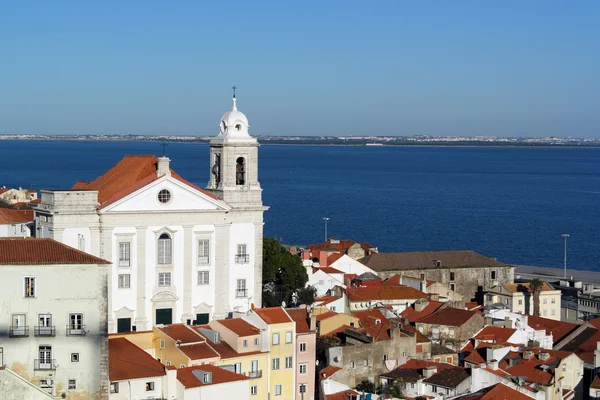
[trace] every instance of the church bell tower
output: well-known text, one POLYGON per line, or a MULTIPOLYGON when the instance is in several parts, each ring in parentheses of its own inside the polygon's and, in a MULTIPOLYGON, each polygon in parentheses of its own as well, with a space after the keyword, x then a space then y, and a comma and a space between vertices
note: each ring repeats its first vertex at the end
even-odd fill
POLYGON ((221 116, 218 136, 210 140, 210 179, 206 189, 233 207, 240 208, 247 208, 262 207, 262 190, 258 181, 258 141, 249 135, 249 125, 246 116, 237 109, 236 98, 236 86, 233 87, 232 109, 221 116))

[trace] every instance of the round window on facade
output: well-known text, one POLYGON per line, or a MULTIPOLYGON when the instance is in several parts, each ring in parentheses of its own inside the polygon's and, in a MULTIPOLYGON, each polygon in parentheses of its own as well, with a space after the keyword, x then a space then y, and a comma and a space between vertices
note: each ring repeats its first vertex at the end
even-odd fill
POLYGON ((168 190, 164 189, 158 193, 158 201, 164 204, 169 202, 171 198, 171 194, 168 190))
POLYGON ((241 131, 242 129, 242 125, 240 124, 236 124, 235 127, 237 131, 241 131))

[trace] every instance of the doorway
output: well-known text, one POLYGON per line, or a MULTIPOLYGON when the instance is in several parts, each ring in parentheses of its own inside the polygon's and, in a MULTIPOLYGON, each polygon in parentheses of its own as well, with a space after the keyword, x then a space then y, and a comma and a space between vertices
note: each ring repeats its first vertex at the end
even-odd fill
POLYGON ((131 332, 131 318, 118 318, 117 321, 117 333, 130 332, 131 332))
POLYGON ((167 325, 168 324, 172 324, 172 308, 166 308, 164 309, 156 309, 155 322, 155 324, 163 324, 167 325))

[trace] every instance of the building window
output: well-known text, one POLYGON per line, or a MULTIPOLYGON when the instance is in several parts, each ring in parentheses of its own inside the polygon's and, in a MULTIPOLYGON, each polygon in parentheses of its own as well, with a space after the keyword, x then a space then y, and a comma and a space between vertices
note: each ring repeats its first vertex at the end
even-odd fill
POLYGON ((523 303, 523 300, 519 299, 518 301, 518 305, 520 305, 520 307, 523 303))
POLYGON ((455 336, 455 328, 453 327, 449 327, 449 337, 453 337, 452 338, 455 336))
POLYGON ((238 264, 245 264, 249 262, 249 255, 247 252, 247 245, 245 244, 238 244, 237 247, 237 252, 235 258, 235 262, 238 264))
POLYGON ((287 344, 292 343, 292 332, 286 332, 285 336, 286 342, 287 344))
POLYGON ((130 274, 119 274, 118 277, 118 288, 130 288, 130 274))
POLYGON ((79 358, 79 353, 71 353, 71 362, 79 362, 80 356, 79 358))
POLYGON ((287 369, 292 368, 293 360, 293 359, 290 355, 289 357, 285 357, 285 368, 287 369))
POLYGON ((171 366, 171 362, 170 361, 166 361, 166 366, 171 366))
POLYGON ((272 363, 272 370, 279 370, 280 368, 280 359, 278 358, 273 358, 272 363))
POLYGON ((509 303, 509 299, 505 299, 505 304, 508 305, 509 303))
POLYGON ((280 396, 282 393, 282 385, 280 384, 276 385, 275 386, 275 396, 280 396))
POLYGON ((303 343, 300 343, 299 348, 300 350, 298 351, 302 352, 306 352, 306 343, 302 342, 303 343))
POLYGON ((243 298, 247 297, 246 280, 244 279, 239 279, 237 280, 236 297, 239 298, 243 298))
POLYGON ((275 345, 279 345, 279 333, 273 333, 272 338, 272 344, 275 345))
POLYGON ((83 334, 84 334, 83 329, 83 314, 79 313, 69 314, 69 321, 70 321, 68 334, 72 335, 83 334))
POLYGON ((365 366, 369 366, 369 362, 368 359, 364 359, 366 360, 363 360, 363 365, 365 366))
POLYGON ((79 234, 78 237, 78 249, 81 251, 85 251, 85 236, 81 234, 79 234))
POLYGON ((168 190, 164 189, 158 192, 158 199, 161 203, 165 204, 169 202, 171 198, 171 194, 168 190))
POLYGON ((146 382, 146 391, 153 391, 154 389, 154 382, 146 382))
POLYGON ((252 385, 251 388, 251 395, 257 395, 257 385, 252 385))
POLYGON ((129 267, 130 265, 130 242, 120 242, 119 245, 119 266, 124 267, 129 267))
POLYGON ((544 317, 547 316, 547 311, 545 310, 543 310, 542 314, 544 317))
POLYGON ((420 280, 424 280, 426 279, 426 275, 423 273, 421 273, 420 276, 420 280))
POLYGON ((25 277, 24 279, 25 293, 25 297, 35 297, 35 277, 25 277))
POLYGON ((210 244, 208 239, 203 239, 198 241, 198 264, 200 265, 204 265, 209 264, 210 257, 208 256, 210 255, 209 244, 210 244))
POLYGON ((244 185, 245 183, 245 160, 243 157, 239 157, 236 161, 236 185, 244 185))
POLYGON ((355 368, 355 363, 356 362, 352 361, 350 363, 350 368, 353 369, 355 368))
POLYGON ((556 312, 555 314, 555 309, 552 309, 551 311, 551 315, 554 316, 555 316, 556 312))
POLYGON ((547 298, 544 298, 543 300, 543 304, 547 304, 547 298))
POLYGON ((209 271, 198 271, 198 285, 208 285, 209 283, 209 271))
POLYGON ((76 380, 74 379, 69 379, 68 382, 68 390, 76 390, 76 380))
POLYGON ((172 242, 171 237, 166 233, 162 233, 159 237, 157 245, 158 245, 158 265, 168 265, 172 264, 172 242))
POLYGON ((119 393, 119 383, 117 382, 115 382, 110 384, 110 393, 119 393))
POLYGON ((495 270, 493 270, 490 272, 491 280, 496 280, 496 275, 497 275, 495 270))
POLYGON ((54 370, 54 364, 52 358, 52 350, 51 346, 39 346, 39 359, 38 359, 34 369, 45 370, 54 370))
POLYGON ((247 339, 244 339, 243 342, 243 347, 248 347, 248 343, 247 339))
POLYGON ((453 283, 450 284, 450 289, 451 291, 455 291, 455 284, 453 283))
POLYGON ((159 273, 158 276, 158 286, 161 287, 166 287, 171 286, 171 274, 170 272, 166 272, 164 273, 159 273))
POLYGON ((306 374, 307 372, 307 364, 300 364, 299 369, 300 374, 306 374))
POLYGON ((257 346, 259 345, 259 338, 255 338, 254 341, 254 345, 257 346))
POLYGON ((453 281, 451 282, 455 281, 455 274, 454 272, 450 272, 450 281, 453 281))
POLYGON ((555 304, 555 298, 552 298, 551 301, 552 304, 555 304))
POLYGON ((307 387, 307 385, 303 383, 299 385, 299 393, 301 394, 306 393, 307 387))
POLYGON ((383 359, 384 362, 388 360, 388 355, 386 354, 384 354, 383 359))

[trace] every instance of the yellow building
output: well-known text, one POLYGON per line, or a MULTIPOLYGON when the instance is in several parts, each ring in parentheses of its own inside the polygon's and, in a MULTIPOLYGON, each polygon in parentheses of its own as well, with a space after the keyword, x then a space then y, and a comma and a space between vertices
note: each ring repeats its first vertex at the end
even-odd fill
POLYGON ((331 311, 325 307, 314 307, 312 312, 316 319, 317 332, 319 336, 330 334, 338 330, 345 330, 345 327, 359 327, 359 319, 352 315, 331 311))
POLYGON ((261 333, 260 341, 262 351, 268 351, 269 357, 268 368, 264 372, 268 375, 269 400, 294 400, 296 389, 296 373, 295 369, 296 345, 296 335, 295 322, 282 307, 253 309, 241 318, 260 329, 261 333))
MULTIPOLYGON (((512 312, 533 315, 534 305, 534 299, 530 291, 530 283, 515 283, 513 284, 504 284, 495 286, 485 295, 485 305, 500 303, 509 307, 512 312)), ((561 317, 560 308, 561 310, 561 290, 555 290, 548 282, 544 282, 540 290, 540 316, 541 317, 560 321, 561 317)))

